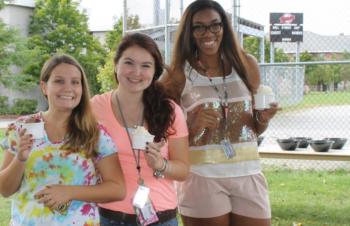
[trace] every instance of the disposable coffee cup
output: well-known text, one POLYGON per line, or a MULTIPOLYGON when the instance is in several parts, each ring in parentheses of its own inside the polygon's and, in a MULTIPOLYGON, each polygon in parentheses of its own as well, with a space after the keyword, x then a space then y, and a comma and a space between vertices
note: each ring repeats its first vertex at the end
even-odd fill
POLYGON ((255 109, 258 110, 262 110, 270 108, 270 103, 273 103, 275 100, 274 94, 255 94, 254 97, 255 105, 255 109))
POLYGON ((40 122, 28 123, 22 122, 20 124, 23 129, 26 129, 26 133, 32 135, 34 139, 40 139, 44 138, 44 122, 40 122))
POLYGON ((137 149, 144 150, 146 149, 146 142, 153 142, 154 136, 152 135, 138 134, 134 134, 132 137, 132 139, 133 149, 137 149))

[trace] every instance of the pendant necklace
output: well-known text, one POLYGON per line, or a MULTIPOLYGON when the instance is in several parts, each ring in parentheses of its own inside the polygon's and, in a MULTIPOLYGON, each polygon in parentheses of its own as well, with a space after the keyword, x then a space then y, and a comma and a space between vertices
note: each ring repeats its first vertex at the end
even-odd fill
POLYGON ((227 159, 233 158, 235 156, 235 152, 229 138, 227 134, 228 132, 228 125, 227 121, 228 115, 228 94, 227 89, 226 76, 224 72, 224 66, 221 58, 221 64, 223 76, 223 94, 221 94, 219 89, 215 83, 213 81, 211 77, 207 72, 203 66, 203 64, 198 60, 199 65, 204 69, 204 72, 207 78, 208 78, 212 88, 214 89, 219 99, 219 101, 222 112, 224 123, 224 139, 220 141, 220 144, 222 148, 227 159))

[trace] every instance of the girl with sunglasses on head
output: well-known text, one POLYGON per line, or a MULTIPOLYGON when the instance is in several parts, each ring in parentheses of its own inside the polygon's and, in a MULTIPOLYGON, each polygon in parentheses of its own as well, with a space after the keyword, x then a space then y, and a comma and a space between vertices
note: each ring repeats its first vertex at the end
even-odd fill
POLYGON ((175 42, 170 72, 162 77, 162 81, 169 93, 184 109, 189 130, 191 172, 186 181, 178 184, 178 192, 179 210, 185 226, 230 226, 252 226, 269 226, 271 216, 267 185, 261 170, 257 148, 257 136, 266 129, 270 120, 275 114, 278 108, 276 103, 271 104, 271 108, 263 110, 253 110, 253 96, 260 84, 260 76, 256 60, 241 49, 234 35, 225 11, 217 2, 209 0, 198 0, 192 2, 185 11, 181 19, 175 42))

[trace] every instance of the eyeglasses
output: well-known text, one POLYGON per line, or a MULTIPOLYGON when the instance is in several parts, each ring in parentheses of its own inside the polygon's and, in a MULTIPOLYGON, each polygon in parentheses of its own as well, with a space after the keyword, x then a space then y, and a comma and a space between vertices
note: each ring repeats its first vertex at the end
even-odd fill
POLYGON ((204 35, 207 31, 208 29, 211 33, 215 34, 219 32, 221 30, 222 26, 222 22, 217 22, 209 25, 196 25, 192 26, 193 32, 194 34, 199 36, 204 35))

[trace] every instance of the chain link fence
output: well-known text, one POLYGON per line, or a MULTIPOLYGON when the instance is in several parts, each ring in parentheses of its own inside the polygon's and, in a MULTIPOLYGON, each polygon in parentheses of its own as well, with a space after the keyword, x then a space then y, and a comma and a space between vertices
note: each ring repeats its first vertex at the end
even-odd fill
MULTIPOLYGON (((259 147, 260 151, 281 152, 279 158, 262 158, 262 163, 267 167, 285 167, 293 169, 306 169, 327 170, 344 169, 349 170, 350 166, 349 158, 339 159, 333 161, 328 158, 302 160, 302 156, 316 152, 309 146, 305 148, 298 148, 293 152, 301 154, 296 158, 290 157, 283 159, 284 154, 292 151, 283 151, 276 142, 277 138, 306 137, 316 140, 333 137, 350 139, 350 35, 349 25, 350 15, 347 11, 345 0, 335 0, 331 3, 311 0, 298 5, 298 1, 282 0, 278 1, 232 0, 218 0, 228 14, 232 21, 232 25, 245 50, 255 56, 260 63, 260 68, 262 83, 271 87, 282 109, 271 121, 267 130, 260 136, 264 138, 259 147), (270 29, 269 18, 270 13, 303 13, 303 42, 269 42, 269 33, 270 29)), ((169 64, 177 26, 184 10, 193 0, 155 0, 151 1, 135 0, 125 0, 125 17, 132 17, 137 16, 141 28, 135 29, 131 26, 125 26, 125 32, 131 32, 136 31, 148 34, 157 42, 167 63, 169 64)), ((350 141, 348 141, 341 150, 331 149, 326 155, 350 155, 350 141)))

